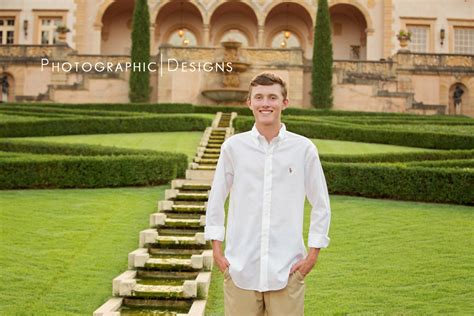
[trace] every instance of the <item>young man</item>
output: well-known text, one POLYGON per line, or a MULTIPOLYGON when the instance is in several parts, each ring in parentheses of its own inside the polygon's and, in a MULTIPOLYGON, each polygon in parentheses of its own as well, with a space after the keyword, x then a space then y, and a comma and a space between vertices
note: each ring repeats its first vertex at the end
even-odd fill
POLYGON ((286 83, 274 74, 264 73, 257 76, 251 81, 247 103, 255 118, 255 124, 251 131, 232 136, 223 143, 208 202, 206 217, 205 238, 212 241, 214 261, 224 276, 225 315, 232 316, 270 315, 295 316, 304 315, 304 277, 311 271, 317 260, 320 248, 326 248, 329 243, 330 206, 326 182, 315 145, 307 138, 287 131, 285 125, 281 123, 281 113, 288 105, 286 83), (303 239, 303 224, 305 195, 312 206, 307 253, 303 239), (230 202, 227 217, 227 231, 225 231, 225 220, 224 203, 230 192, 230 202), (225 257, 222 252, 222 242, 226 236, 225 257))

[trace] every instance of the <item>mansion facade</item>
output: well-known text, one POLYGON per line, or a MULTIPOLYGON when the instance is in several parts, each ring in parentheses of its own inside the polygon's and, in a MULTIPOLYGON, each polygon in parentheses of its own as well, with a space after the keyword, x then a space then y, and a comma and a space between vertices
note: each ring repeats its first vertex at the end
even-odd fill
MULTIPOLYGON (((334 108, 344 110, 457 114, 474 116, 474 0, 329 0, 334 58, 334 108), (407 47, 396 38, 401 29, 412 33, 407 47), (453 97, 455 89, 463 91, 461 101, 456 106, 453 97)), ((152 95, 151 102, 187 102, 197 104, 243 104, 242 98, 251 78, 262 71, 272 71, 287 79, 290 105, 297 107, 310 107, 312 56, 317 0, 276 1, 260 0, 227 1, 217 0, 148 0, 150 16, 151 56, 156 69, 151 74, 152 95), (215 65, 220 62, 235 62, 235 70, 232 79, 221 71, 193 70, 188 65, 215 65)), ((88 65, 125 64, 130 61, 132 19, 135 0, 0 0, 0 76, 9 102, 128 102, 128 71, 103 71, 88 65)))

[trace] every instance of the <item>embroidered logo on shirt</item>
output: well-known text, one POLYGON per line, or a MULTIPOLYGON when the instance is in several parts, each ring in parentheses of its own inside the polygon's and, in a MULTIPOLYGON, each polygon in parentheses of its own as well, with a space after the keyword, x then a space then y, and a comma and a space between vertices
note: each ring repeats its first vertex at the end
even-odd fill
POLYGON ((290 166, 289 170, 290 175, 293 171, 291 167, 290 166))

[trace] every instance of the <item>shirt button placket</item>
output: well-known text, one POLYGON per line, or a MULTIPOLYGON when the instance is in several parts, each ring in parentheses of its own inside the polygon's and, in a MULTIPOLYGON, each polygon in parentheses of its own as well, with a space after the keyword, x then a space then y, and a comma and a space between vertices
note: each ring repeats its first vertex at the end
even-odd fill
POLYGON ((261 289, 268 289, 268 258, 270 226, 271 195, 272 191, 272 166, 273 150, 273 146, 267 146, 265 155, 264 176, 264 181, 263 208, 262 221, 261 244, 261 289))

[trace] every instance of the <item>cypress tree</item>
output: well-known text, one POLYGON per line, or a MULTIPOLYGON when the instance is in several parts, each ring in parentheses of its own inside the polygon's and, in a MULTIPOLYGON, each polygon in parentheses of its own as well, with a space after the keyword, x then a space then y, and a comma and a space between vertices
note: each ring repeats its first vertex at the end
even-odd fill
POLYGON ((129 98, 131 102, 148 102, 151 90, 150 91, 149 74, 147 67, 150 60, 150 20, 147 0, 135 0, 135 4, 133 16, 133 27, 131 37, 132 44, 131 55, 131 62, 134 64, 140 64, 141 68, 140 71, 131 71, 129 82, 129 98))
POLYGON ((313 62, 312 73, 312 105, 317 108, 331 108, 333 104, 332 87, 332 71, 333 55, 331 35, 330 15, 327 0, 318 0, 316 24, 314 32, 313 62))

